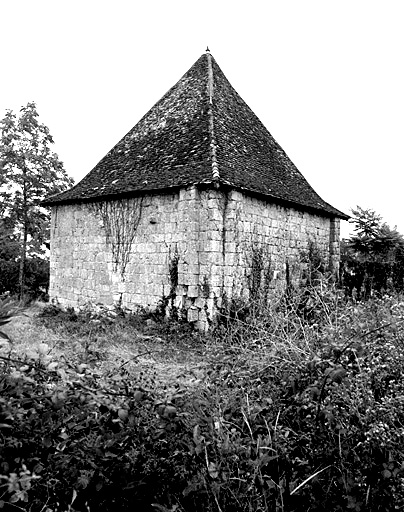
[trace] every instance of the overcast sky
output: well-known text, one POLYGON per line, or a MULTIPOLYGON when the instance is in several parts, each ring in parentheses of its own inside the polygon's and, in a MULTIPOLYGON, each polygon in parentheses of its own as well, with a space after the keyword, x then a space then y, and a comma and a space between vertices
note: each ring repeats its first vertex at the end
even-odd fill
MULTIPOLYGON (((113 0, 0 0, 0 117, 9 109, 17 110, 31 100, 36 102, 40 118, 49 128, 55 140, 55 149, 69 174, 77 181, 84 177, 97 163, 183 75, 208 47, 231 84, 264 124, 317 192, 329 203, 347 213, 357 205, 376 210, 390 226, 404 233, 403 181, 404 161, 404 28, 404 0, 398 0, 253 0, 245 1, 113 0)), ((350 226, 343 222, 343 236, 349 232, 350 226)))

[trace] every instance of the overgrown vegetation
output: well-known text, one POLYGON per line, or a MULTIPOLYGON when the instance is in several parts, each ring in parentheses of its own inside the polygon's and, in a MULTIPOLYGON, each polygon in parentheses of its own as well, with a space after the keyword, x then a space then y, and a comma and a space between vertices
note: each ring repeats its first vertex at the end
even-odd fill
POLYGON ((394 228, 390 228, 374 210, 364 209, 359 206, 352 210, 352 222, 354 226, 354 234, 348 239, 342 241, 341 248, 342 271, 340 276, 347 295, 362 299, 367 299, 375 293, 402 292, 404 288, 404 237, 394 228))
POLYGON ((107 318, 86 313, 60 312, 56 306, 47 307, 32 329, 37 329, 36 342, 1 341, 0 448, 2 491, 0 504, 5 510, 64 511, 158 510, 163 511, 280 511, 323 510, 392 511, 404 508, 404 384, 401 376, 404 362, 404 299, 400 296, 386 296, 361 303, 347 302, 341 293, 319 280, 315 286, 287 297, 274 298, 259 311, 250 309, 245 320, 233 319, 232 328, 220 330, 203 339, 173 323, 145 325, 144 319, 119 315, 107 318))
MULTIPOLYGON (((179 314, 164 315, 168 304, 174 312, 174 295, 178 280, 178 256, 175 252, 169 266, 171 290, 157 313, 128 314, 121 310, 62 311, 55 305, 47 305, 31 326, 13 330, 13 318, 18 312, 17 305, 8 299, 0 302, 0 509, 37 512, 140 511, 186 512, 273 511, 279 512, 316 511, 391 511, 404 510, 404 326, 403 266, 404 242, 400 234, 386 226, 374 212, 360 209, 355 212, 356 233, 346 243, 343 255, 345 292, 326 280, 326 264, 313 243, 302 256, 305 271, 301 288, 290 283, 285 294, 271 293, 272 261, 259 246, 253 247, 248 285, 250 300, 222 300, 221 319, 206 337, 193 332, 190 326, 179 321, 179 314)), ((12 236, 6 245, 0 263, 17 280, 18 245, 12 236)))
MULTIPOLYGON (((49 261, 45 259, 33 256, 35 257, 27 257, 25 261, 24 294, 24 300, 27 301, 37 298, 46 298, 49 285, 49 261)), ((20 256, 18 250, 14 251, 14 246, 6 241, 5 245, 0 245, 0 297, 3 295, 18 296, 20 292, 19 276, 20 266, 20 256)))
POLYGON ((47 196, 60 192, 73 185, 73 180, 68 177, 58 156, 51 149, 53 139, 47 126, 40 123, 35 103, 29 102, 26 106, 22 107, 18 116, 8 109, 4 118, 0 120, 0 295, 5 291, 18 294, 21 299, 28 294, 38 296, 40 289, 42 294, 48 290, 48 263, 45 257, 47 243, 49 247, 49 232, 50 210, 41 206, 41 202, 47 196))

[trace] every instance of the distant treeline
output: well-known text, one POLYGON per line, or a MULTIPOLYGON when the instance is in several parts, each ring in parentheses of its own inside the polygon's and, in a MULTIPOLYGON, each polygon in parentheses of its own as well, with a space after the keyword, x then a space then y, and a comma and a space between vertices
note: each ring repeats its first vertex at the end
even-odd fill
POLYGON ((375 293, 401 292, 404 288, 404 238, 395 228, 391 228, 382 220, 381 216, 369 209, 358 207, 352 210, 352 222, 354 226, 354 234, 349 238, 341 242, 341 269, 340 274, 341 284, 344 288, 347 296, 365 300, 375 293))

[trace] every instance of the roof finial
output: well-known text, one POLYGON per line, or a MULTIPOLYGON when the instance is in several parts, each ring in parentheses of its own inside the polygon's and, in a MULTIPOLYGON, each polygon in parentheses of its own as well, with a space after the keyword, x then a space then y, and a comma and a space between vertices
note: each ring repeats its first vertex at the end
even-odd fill
POLYGON ((206 53, 210 53, 209 47, 207 45, 206 52, 206 53))

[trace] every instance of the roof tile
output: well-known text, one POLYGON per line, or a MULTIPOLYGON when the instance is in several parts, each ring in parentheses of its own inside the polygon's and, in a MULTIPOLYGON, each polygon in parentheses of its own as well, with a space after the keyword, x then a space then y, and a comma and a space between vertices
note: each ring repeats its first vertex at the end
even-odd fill
POLYGON ((78 184, 69 190, 48 198, 43 204, 70 203, 100 199, 115 196, 216 182, 267 196, 277 201, 290 203, 305 208, 318 210, 328 215, 347 218, 347 216, 321 199, 258 118, 236 92, 210 54, 206 53, 200 57, 188 71, 78 184))

